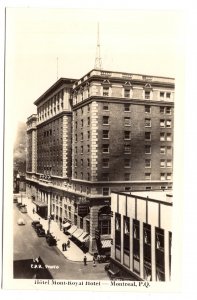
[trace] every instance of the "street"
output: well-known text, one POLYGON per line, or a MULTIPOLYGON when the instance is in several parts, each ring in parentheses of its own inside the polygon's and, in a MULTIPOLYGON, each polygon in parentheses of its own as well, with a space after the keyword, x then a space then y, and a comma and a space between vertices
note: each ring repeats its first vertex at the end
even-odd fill
POLYGON ((83 266, 83 262, 74 262, 66 259, 61 252, 56 246, 49 246, 46 241, 45 237, 38 237, 31 225, 32 220, 27 214, 19 212, 19 210, 14 203, 14 209, 14 251, 13 255, 14 263, 14 278, 37 278, 48 279, 52 278, 57 279, 86 280, 109 280, 107 274, 104 269, 105 264, 96 264, 96 267, 93 267, 93 262, 88 262, 87 266, 83 266), (17 219, 22 218, 26 221, 26 225, 17 225, 17 219), (41 263, 36 261, 32 261, 39 257, 41 258, 41 263), (38 271, 40 267, 41 271, 38 271))

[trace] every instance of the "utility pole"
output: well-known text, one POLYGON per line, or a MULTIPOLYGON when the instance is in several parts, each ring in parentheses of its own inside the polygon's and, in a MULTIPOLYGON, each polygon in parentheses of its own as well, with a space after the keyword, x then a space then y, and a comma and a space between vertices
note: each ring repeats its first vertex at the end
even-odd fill
POLYGON ((94 68, 100 70, 102 69, 102 60, 100 54, 100 44, 99 29, 99 24, 98 22, 97 31, 97 42, 96 51, 95 64, 94 68))

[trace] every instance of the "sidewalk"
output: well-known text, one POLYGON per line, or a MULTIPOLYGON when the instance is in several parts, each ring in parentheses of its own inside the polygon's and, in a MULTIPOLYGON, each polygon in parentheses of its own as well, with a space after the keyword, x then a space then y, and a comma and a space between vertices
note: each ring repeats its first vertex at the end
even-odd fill
MULTIPOLYGON (((79 262, 83 262, 84 255, 86 255, 87 259, 87 261, 91 261, 93 260, 93 256, 89 253, 84 254, 84 252, 74 243, 70 240, 70 245, 69 249, 67 246, 67 251, 62 251, 62 243, 66 243, 68 241, 69 237, 62 232, 56 222, 52 220, 50 224, 50 231, 52 235, 56 237, 57 243, 57 247, 61 253, 65 256, 65 258, 71 261, 79 262)), ((31 201, 31 199, 26 198, 28 197, 23 197, 22 201, 24 202, 22 203, 27 205, 27 212, 31 219, 34 220, 39 220, 46 232, 48 229, 48 220, 46 220, 42 218, 36 213, 33 214, 33 207, 35 210, 35 206, 31 201)))

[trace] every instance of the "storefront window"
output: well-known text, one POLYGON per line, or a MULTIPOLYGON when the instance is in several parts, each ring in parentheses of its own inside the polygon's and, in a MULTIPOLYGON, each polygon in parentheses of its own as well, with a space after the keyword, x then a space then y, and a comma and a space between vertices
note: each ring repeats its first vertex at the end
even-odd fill
POLYGON ((118 260, 120 260, 120 256, 121 242, 121 215, 117 213, 115 215, 115 258, 118 260))
POLYGON ((125 216, 124 217, 124 233, 123 242, 124 256, 123 261, 124 265, 128 266, 129 268, 130 262, 130 218, 125 216))
POLYGON ((139 225, 140 227, 139 221, 134 219, 133 222, 133 268, 136 273, 140 273, 140 244, 139 242, 140 236, 139 225))
POLYGON ((148 281, 151 281, 151 226, 148 224, 144 223, 143 226, 143 238, 144 256, 144 279, 148 281))
POLYGON ((165 269, 164 252, 164 230, 160 228, 156 228, 155 233, 155 238, 156 262, 156 280, 159 281, 165 281, 165 269))

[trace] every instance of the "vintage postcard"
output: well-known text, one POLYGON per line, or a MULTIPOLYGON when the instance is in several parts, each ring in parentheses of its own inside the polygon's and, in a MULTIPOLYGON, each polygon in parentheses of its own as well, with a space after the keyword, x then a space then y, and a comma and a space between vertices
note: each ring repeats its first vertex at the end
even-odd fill
MULTIPOLYGON (((179 185, 182 172, 180 158, 183 154, 180 146, 180 136, 176 133, 177 121, 183 111, 182 80, 183 76, 184 20, 183 12, 172 10, 93 9, 60 7, 5 7, 5 112, 3 244, 3 288, 8 289, 123 291, 135 292, 180 291, 182 241, 181 236, 182 190, 179 185), (177 215, 180 221, 177 227, 177 215)), ((183 130, 183 124, 179 123, 179 130, 183 130)))

